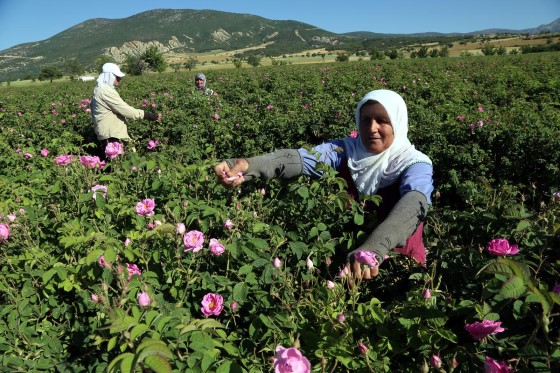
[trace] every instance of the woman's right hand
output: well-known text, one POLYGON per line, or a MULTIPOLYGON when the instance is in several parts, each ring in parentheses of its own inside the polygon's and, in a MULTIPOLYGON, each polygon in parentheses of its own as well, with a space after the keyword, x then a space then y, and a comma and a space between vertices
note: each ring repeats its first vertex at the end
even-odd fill
POLYGON ((215 170, 216 175, 221 183, 226 186, 237 186, 241 184, 244 180, 243 176, 249 167, 248 163, 246 159, 241 158, 235 160, 235 164, 231 169, 227 162, 223 161, 216 165, 214 170, 215 170))

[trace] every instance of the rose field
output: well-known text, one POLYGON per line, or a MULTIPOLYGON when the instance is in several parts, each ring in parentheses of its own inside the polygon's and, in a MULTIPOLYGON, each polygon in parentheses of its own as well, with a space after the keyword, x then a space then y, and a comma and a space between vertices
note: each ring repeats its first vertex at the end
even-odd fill
POLYGON ((105 163, 94 158, 95 143, 89 105, 95 83, 73 81, 0 88, 0 371, 13 372, 482 372, 556 372, 560 370, 560 71, 560 53, 520 55, 327 63, 207 71, 208 84, 218 95, 206 96, 193 93, 195 71, 124 77, 118 90, 123 99, 134 107, 163 114, 163 122, 129 121, 127 128, 135 141, 105 163), (231 190, 219 184, 212 167, 224 158, 249 157, 282 148, 311 147, 327 140, 347 137, 354 128, 354 109, 365 92, 383 88, 398 91, 408 104, 411 142, 433 160, 435 189, 423 234, 428 251, 426 268, 397 253, 382 263, 377 278, 355 283, 342 269, 348 252, 359 246, 377 223, 375 215, 364 214, 364 200, 356 202, 346 193, 344 180, 325 165, 321 179, 253 180, 231 190))

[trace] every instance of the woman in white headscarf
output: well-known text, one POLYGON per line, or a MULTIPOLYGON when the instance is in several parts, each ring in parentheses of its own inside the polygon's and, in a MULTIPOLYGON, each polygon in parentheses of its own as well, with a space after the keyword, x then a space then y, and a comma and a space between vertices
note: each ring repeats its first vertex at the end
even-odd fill
POLYGON ((121 79, 125 75, 115 63, 107 63, 102 66, 102 71, 97 80, 97 85, 94 90, 93 98, 91 102, 91 110, 94 127, 94 131, 98 140, 103 144, 110 142, 127 142, 131 139, 128 134, 126 122, 127 118, 135 120, 146 119, 160 122, 162 117, 162 113, 152 113, 133 108, 123 101, 116 89, 121 79))
POLYGON ((376 90, 365 94, 354 112, 359 136, 326 142, 308 151, 304 149, 283 149, 270 154, 256 157, 224 160, 215 167, 215 171, 222 184, 236 186, 253 177, 270 178, 274 177, 291 178, 302 174, 318 178, 321 173, 314 168, 320 162, 330 165, 348 182, 350 192, 355 199, 362 195, 381 195, 383 201, 376 211, 381 222, 360 247, 348 254, 347 268, 356 278, 369 279, 377 275, 379 265, 392 250, 409 256, 425 266, 426 254, 422 240, 423 220, 430 204, 433 187, 433 172, 432 163, 428 156, 415 149, 408 138, 408 116, 406 104, 398 93, 388 90, 376 90))

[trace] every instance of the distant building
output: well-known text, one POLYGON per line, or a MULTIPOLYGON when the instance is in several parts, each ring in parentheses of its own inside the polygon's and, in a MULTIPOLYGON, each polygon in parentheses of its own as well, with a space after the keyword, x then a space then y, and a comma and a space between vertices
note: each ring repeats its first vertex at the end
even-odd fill
POLYGON ((92 76, 81 76, 80 75, 79 80, 84 81, 92 81, 96 78, 92 76))

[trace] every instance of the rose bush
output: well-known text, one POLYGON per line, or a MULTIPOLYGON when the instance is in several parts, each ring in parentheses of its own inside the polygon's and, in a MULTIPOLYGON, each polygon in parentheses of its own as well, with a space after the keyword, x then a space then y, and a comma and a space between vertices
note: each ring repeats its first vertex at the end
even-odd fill
POLYGON ((138 121, 128 128, 135 141, 106 163, 111 167, 83 167, 80 157, 93 157, 95 147, 88 108, 92 87, 85 82, 2 88, 0 99, 1 174, 0 191, 1 256, 0 365, 7 371, 64 371, 257 372, 273 370, 277 345, 291 351, 276 358, 296 358, 299 367, 325 372, 412 371, 428 368, 433 355, 444 370, 481 371, 487 366, 520 371, 557 371, 559 364, 556 342, 559 328, 558 260, 560 207, 555 196, 559 188, 560 140, 557 110, 560 92, 557 54, 344 63, 215 71, 208 74, 219 95, 207 97, 189 95, 181 84, 183 73, 133 76, 120 89, 123 98, 151 110, 153 104, 165 114, 161 124, 138 121), (282 147, 309 147, 325 140, 353 135, 353 109, 362 92, 377 88, 398 89, 409 105, 411 140, 434 160, 436 188, 423 234, 428 252, 426 268, 393 253, 382 261, 377 278, 351 285, 344 267, 347 253, 360 247, 377 221, 376 215, 364 214, 364 204, 380 203, 376 196, 357 203, 345 192, 345 182, 327 166, 321 179, 253 180, 236 189, 224 189, 213 175, 213 165, 223 158, 250 156, 282 147), (505 329, 479 341, 464 326, 484 322, 505 329), (486 249, 497 237, 502 240, 496 256, 486 249), (158 147, 148 150, 149 139, 158 139, 158 147))

